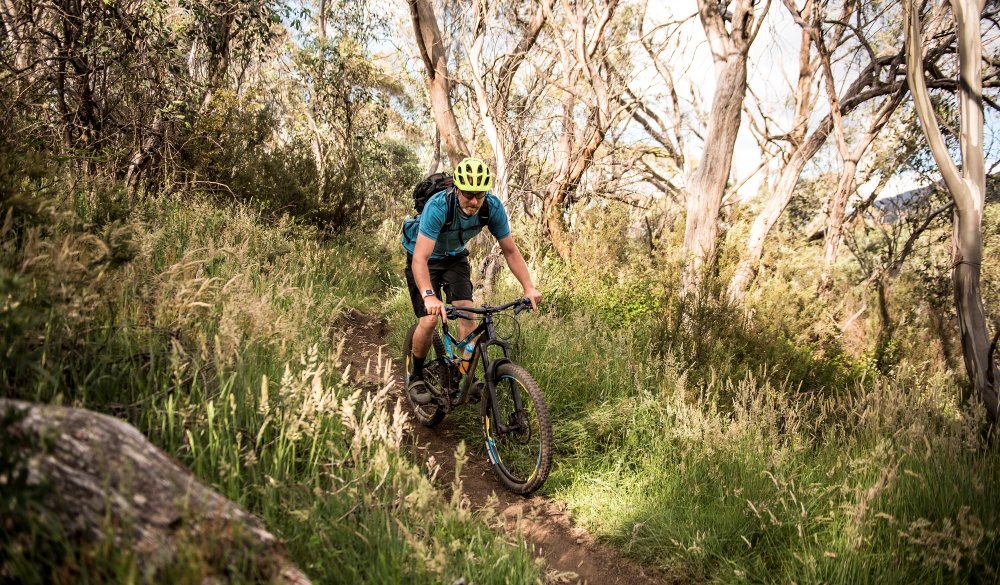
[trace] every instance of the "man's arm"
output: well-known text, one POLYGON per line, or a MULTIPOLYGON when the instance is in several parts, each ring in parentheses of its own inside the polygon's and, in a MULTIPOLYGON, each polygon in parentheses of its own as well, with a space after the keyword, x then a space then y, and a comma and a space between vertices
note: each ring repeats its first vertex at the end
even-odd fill
POLYGON ((512 237, 508 235, 498 241, 506 262, 511 271, 522 286, 524 290, 524 296, 531 301, 533 309, 537 309, 537 304, 541 302, 542 295, 534 286, 526 263, 512 237))
MULTIPOLYGON (((428 266, 428 260, 432 253, 436 242, 423 234, 418 235, 415 243, 411 267, 415 283, 422 294, 428 290, 433 290, 428 266)), ((441 315, 442 319, 447 320, 443 308, 443 302, 435 296, 424 296, 423 299, 428 315, 441 315)))

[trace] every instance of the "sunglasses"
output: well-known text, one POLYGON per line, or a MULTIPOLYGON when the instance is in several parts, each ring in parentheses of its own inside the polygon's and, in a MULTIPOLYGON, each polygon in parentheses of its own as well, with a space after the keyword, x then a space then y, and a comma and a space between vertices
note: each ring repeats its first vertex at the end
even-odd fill
POLYGON ((486 195, 486 192, 472 193, 464 191, 458 188, 458 192, 467 199, 474 199, 478 201, 484 199, 486 195))

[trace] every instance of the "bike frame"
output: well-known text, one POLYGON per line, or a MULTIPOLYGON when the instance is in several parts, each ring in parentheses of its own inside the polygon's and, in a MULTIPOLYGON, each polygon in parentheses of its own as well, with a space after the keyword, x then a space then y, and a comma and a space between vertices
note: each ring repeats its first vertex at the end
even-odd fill
MULTIPOLYGON (((519 305, 524 306, 524 299, 493 308, 487 305, 481 308, 446 305, 446 311, 458 318, 474 320, 464 313, 482 314, 482 320, 474 330, 460 342, 449 332, 447 321, 442 323, 442 338, 448 359, 441 358, 450 375, 456 367, 453 362, 456 358, 460 360, 464 347, 471 341, 475 340, 475 346, 469 369, 459 383, 459 393, 454 401, 449 400, 447 409, 468 402, 477 367, 481 363, 488 393, 490 397, 490 407, 499 433, 506 433, 515 427, 503 423, 497 404, 496 383, 496 369, 504 363, 510 363, 510 344, 497 338, 493 322, 493 314, 519 305), (491 346, 500 347, 504 356, 489 360, 488 354, 491 346)), ((512 386, 512 396, 516 412, 523 411, 523 403, 520 390, 516 386, 512 386)), ((453 377, 448 375, 449 382, 453 377)))

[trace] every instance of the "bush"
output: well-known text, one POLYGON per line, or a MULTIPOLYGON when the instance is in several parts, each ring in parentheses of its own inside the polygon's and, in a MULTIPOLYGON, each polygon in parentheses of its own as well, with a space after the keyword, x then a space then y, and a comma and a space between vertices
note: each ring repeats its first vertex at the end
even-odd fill
MULTIPOLYGON (((138 202, 119 231, 138 252, 128 260, 114 261, 115 239, 98 237, 115 222, 95 231, 101 193, 78 197, 73 213, 54 205, 44 221, 26 222, 18 238, 9 229, 0 238, 0 285, 5 287, 3 350, 15 359, 3 361, 0 395, 75 404, 124 418, 222 493, 256 514, 287 544, 292 560, 317 581, 438 583, 462 577, 479 582, 530 582, 537 579, 537 567, 523 546, 511 547, 468 509, 441 499, 420 469, 406 459, 406 416, 388 395, 389 370, 381 364, 372 370, 383 390, 369 393, 355 388, 341 358, 348 339, 331 333, 347 306, 367 310, 382 302, 385 255, 368 237, 322 240, 317 229, 287 216, 275 221, 248 205, 215 206, 210 197, 184 193, 138 202)), ((54 573, 97 582, 127 580, 137 567, 126 541, 118 544, 58 542, 52 546, 16 550, 10 562, 35 571, 15 574, 47 583, 54 573)), ((195 541, 162 582, 201 582, 214 573, 195 541)), ((241 564, 223 568, 232 580, 254 581, 241 564)), ((10 458, 0 448, 0 463, 10 458)))

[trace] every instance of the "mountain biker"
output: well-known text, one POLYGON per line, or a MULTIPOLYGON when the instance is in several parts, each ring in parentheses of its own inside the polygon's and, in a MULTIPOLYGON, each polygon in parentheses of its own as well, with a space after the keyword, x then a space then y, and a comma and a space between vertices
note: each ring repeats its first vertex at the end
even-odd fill
MULTIPOLYGON (((527 266, 511 234, 507 213, 499 199, 489 192, 493 184, 493 178, 488 166, 481 159, 469 157, 462 160, 454 170, 454 186, 438 192, 429 199, 416 221, 404 227, 402 243, 408 254, 405 273, 414 313, 419 320, 412 338, 412 356, 413 370, 407 390, 414 403, 422 405, 431 402, 432 394, 423 379, 424 362, 432 342, 433 331, 439 318, 447 320, 442 299, 442 288, 450 304, 462 307, 473 307, 471 273, 465 243, 480 232, 484 226, 480 211, 488 204, 488 221, 485 225, 498 242, 508 267, 523 287, 524 297, 530 300, 533 309, 537 307, 542 295, 533 285, 527 266), (452 212, 452 222, 445 221, 452 212)), ((460 339, 465 339, 476 325, 466 318, 459 321, 460 339)))

